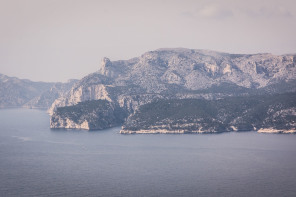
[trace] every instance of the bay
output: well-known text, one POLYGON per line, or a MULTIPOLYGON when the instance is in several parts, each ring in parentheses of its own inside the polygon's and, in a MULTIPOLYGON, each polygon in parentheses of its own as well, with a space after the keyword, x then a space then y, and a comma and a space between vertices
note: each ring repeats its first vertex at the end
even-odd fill
POLYGON ((99 131, 69 130, 50 130, 49 125, 49 116, 46 111, 27 109, 0 109, 0 196, 296 196, 296 142, 296 134, 260 134, 253 131, 238 133, 234 132, 217 134, 157 134, 127 135, 119 134, 120 127, 99 131))

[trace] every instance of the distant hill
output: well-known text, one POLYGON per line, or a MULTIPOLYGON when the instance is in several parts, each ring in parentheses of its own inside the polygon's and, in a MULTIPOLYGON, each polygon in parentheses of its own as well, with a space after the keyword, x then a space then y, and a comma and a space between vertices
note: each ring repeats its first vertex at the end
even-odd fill
POLYGON ((25 79, 21 79, 14 77, 9 77, 0 73, 0 108, 15 107, 41 108, 48 108, 53 103, 55 99, 59 98, 61 96, 70 89, 76 80, 71 81, 68 83, 53 83, 39 82, 35 82, 25 79))

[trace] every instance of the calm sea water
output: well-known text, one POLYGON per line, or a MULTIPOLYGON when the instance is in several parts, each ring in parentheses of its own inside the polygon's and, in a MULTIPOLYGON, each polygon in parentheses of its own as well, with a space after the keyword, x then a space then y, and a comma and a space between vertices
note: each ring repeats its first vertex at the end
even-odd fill
POLYGON ((49 130, 49 117, 45 111, 22 109, 1 109, 0 114, 0 196, 278 196, 296 196, 296 135, 264 134, 259 134, 255 132, 212 134, 182 134, 170 135, 166 134, 144 135, 125 135, 119 134, 120 128, 91 132, 79 130, 49 130))

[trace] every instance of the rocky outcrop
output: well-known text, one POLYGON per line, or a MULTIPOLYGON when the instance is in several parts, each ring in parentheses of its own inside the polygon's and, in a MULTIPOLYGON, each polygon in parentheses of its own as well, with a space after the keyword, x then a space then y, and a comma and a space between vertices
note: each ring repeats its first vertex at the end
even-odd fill
POLYGON ((49 111, 51 115, 60 107, 76 105, 80 102, 102 99, 118 105, 129 113, 133 113, 140 106, 152 102, 158 99, 189 99, 187 98, 214 100, 225 98, 231 96, 239 96, 265 94, 272 94, 290 92, 296 91, 296 55, 284 55, 278 56, 270 54, 230 54, 204 50, 197 50, 178 48, 176 49, 161 49, 154 51, 149 51, 141 56, 129 60, 119 61, 110 61, 107 57, 102 60, 101 67, 98 71, 85 77, 75 84, 67 94, 55 100, 49 111))
POLYGON ((258 133, 274 133, 272 134, 276 133, 280 133, 278 134, 282 133, 285 134, 289 134, 296 133, 296 129, 294 129, 296 128, 287 130, 285 129, 280 129, 282 130, 271 128, 263 128, 265 129, 260 129, 259 128, 258 133))
POLYGON ((96 100, 100 99, 105 100, 112 101, 110 97, 109 98, 109 94, 106 90, 107 86, 103 84, 98 74, 94 73, 89 76, 84 78, 81 80, 68 91, 66 95, 62 96, 55 100, 49 110, 49 114, 54 114, 53 113, 57 107, 61 107, 75 105, 79 103, 80 102, 92 100, 96 100))

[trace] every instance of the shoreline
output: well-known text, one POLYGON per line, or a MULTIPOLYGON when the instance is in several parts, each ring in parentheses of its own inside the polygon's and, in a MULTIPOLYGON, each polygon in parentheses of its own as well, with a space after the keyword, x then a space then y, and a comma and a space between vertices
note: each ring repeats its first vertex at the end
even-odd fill
MULTIPOLYGON (((204 131, 200 130, 194 131, 189 131, 180 129, 176 130, 157 129, 147 129, 133 130, 129 130, 121 129, 119 133, 122 134, 213 134, 231 132, 246 132, 246 131, 238 131, 240 130, 232 131, 220 131, 222 132, 216 131, 204 131)), ((257 132, 257 133, 274 134, 296 134, 296 129, 291 129, 287 130, 281 129, 281 130, 270 128, 262 128, 258 130, 253 130, 257 132)), ((252 131, 248 131, 247 132, 251 132, 252 131)))

